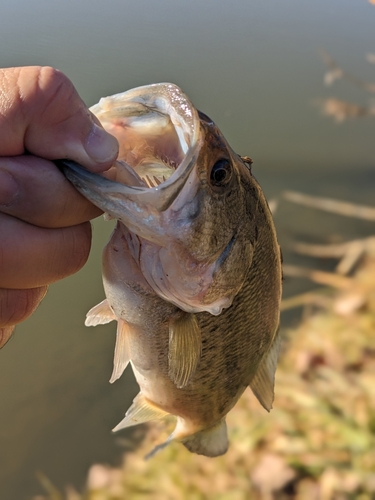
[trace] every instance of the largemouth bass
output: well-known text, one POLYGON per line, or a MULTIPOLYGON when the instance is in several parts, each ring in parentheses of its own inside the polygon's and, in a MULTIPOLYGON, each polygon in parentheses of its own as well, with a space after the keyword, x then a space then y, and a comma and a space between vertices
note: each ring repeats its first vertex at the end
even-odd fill
POLYGON ((167 441, 179 440, 192 452, 209 456, 225 454, 228 444, 225 418, 248 385, 266 410, 271 410, 274 393, 274 379, 279 349, 278 323, 281 294, 281 259, 272 218, 264 194, 251 172, 249 159, 244 160, 234 152, 211 119, 196 110, 179 88, 171 84, 157 84, 139 88, 103 99, 91 109, 107 130, 120 140, 119 160, 105 178, 89 172, 72 161, 61 161, 65 174, 80 192, 118 222, 103 254, 103 280, 106 299, 89 311, 86 321, 87 326, 117 320, 117 331, 112 382, 119 378, 130 361, 141 392, 114 431, 171 414, 177 418, 176 428, 167 441))

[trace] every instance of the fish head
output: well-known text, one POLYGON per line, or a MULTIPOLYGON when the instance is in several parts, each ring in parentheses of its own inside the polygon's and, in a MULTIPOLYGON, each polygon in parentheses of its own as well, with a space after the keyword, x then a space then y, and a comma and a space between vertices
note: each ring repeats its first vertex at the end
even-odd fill
POLYGON ((145 275, 166 299, 175 303, 188 312, 207 311, 215 315, 220 314, 223 308, 229 307, 244 282, 251 263, 257 232, 257 202, 259 193, 247 165, 231 148, 223 135, 213 121, 203 113, 199 112, 200 124, 200 146, 196 164, 180 192, 169 208, 161 213, 160 224, 163 228, 164 240, 158 252, 148 252, 155 257, 149 260, 148 269, 143 265, 145 275))
POLYGON ((120 155, 110 174, 111 179, 88 172, 76 165, 65 162, 65 174, 84 195, 103 210, 119 220, 132 235, 132 241, 137 240, 133 254, 146 280, 158 296, 188 312, 209 312, 216 315, 230 305, 243 284, 251 264, 257 232, 257 212, 259 189, 247 165, 230 147, 223 135, 211 119, 196 110, 179 88, 171 84, 157 84, 140 88, 102 100, 92 109, 105 128, 119 139, 120 155))

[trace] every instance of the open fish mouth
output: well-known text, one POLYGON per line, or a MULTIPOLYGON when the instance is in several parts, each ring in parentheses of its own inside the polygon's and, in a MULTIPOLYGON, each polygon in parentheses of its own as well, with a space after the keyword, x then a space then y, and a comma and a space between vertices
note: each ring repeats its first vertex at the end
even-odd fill
POLYGON ((187 98, 178 87, 172 84, 156 84, 138 88, 106 98, 102 98, 98 104, 93 106, 91 110, 97 117, 107 131, 118 137, 120 145, 119 159, 124 161, 141 177, 148 187, 155 187, 170 178, 176 170, 180 172, 189 165, 199 129, 199 121, 195 109, 187 98))
POLYGON ((196 162, 199 151, 200 130, 198 113, 186 96, 175 84, 163 83, 136 88, 113 96, 103 98, 90 109, 101 122, 104 128, 118 138, 120 146, 118 159, 107 175, 110 179, 90 173, 75 163, 68 160, 59 161, 66 175, 83 195, 104 211, 117 218, 124 220, 124 211, 137 212, 144 211, 147 205, 160 212, 168 208, 180 192, 196 162), (116 203, 121 212, 113 209, 116 203))

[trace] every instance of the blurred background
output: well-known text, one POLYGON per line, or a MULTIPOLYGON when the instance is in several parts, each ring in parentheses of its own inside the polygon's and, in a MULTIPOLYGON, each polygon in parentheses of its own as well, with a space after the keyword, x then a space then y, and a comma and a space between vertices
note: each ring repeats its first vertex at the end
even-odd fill
MULTIPOLYGON (((196 106, 215 121, 235 151, 254 159, 253 171, 269 199, 276 199, 286 189, 365 204, 374 204, 374 117, 348 118, 341 123, 322 114, 322 99, 338 98, 371 109, 370 93, 342 78, 330 87, 325 86, 323 78, 328 68, 320 51, 326 50, 343 69, 368 81, 374 78, 374 66, 367 54, 375 51, 375 6, 365 0, 284 0, 233 0, 229 2, 214 0, 64 0, 2 1, 0 21, 0 67, 28 65, 51 65, 66 73, 88 105, 94 104, 102 97, 144 84, 169 81, 180 86, 196 106)), ((119 422, 138 391, 130 370, 112 386, 108 382, 111 373, 115 330, 112 324, 94 329, 85 328, 83 322, 88 309, 103 299, 101 280, 101 252, 113 226, 100 219, 94 222, 93 247, 89 262, 77 275, 52 286, 46 298, 33 317, 18 327, 13 338, 0 353, 0 499, 27 500, 44 491, 35 475, 41 471, 59 488, 72 483, 79 491, 85 483, 88 470, 95 463, 120 464, 124 450, 126 432, 117 437, 109 431, 119 422)), ((303 263, 307 257, 295 257, 289 250, 288 242, 296 239, 327 242, 361 237, 372 232, 372 222, 318 214, 281 201, 275 216, 285 261, 303 263)), ((309 290, 310 282, 286 279, 284 297, 309 290)), ((285 328, 298 320, 298 314, 283 313, 281 325, 285 328)), ((321 264, 329 271, 333 264, 328 260, 321 264)))

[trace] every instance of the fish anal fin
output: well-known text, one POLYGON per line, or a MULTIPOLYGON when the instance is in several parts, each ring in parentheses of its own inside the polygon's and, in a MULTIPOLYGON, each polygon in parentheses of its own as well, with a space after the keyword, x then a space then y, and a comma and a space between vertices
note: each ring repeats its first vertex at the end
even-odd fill
MULTIPOLYGON (((182 443, 190 452, 209 457, 216 457, 225 454, 228 448, 228 440, 227 429, 225 419, 223 419, 216 425, 210 428, 199 431, 193 434, 180 439, 182 443)), ((176 439, 178 439, 178 435, 172 436, 176 439)))
POLYGON ((96 326, 100 324, 105 324, 117 319, 115 315, 109 304, 107 298, 91 309, 89 311, 86 316, 85 325, 88 326, 96 326))
POLYGON ((113 432, 129 427, 133 426, 153 420, 164 418, 168 413, 162 410, 155 405, 146 398, 143 394, 139 393, 135 398, 132 405, 126 413, 125 417, 113 430, 113 432))
POLYGON ((169 351, 168 355, 169 367, 168 375, 178 389, 187 386, 196 371, 201 355, 202 344, 200 328, 194 314, 182 312, 169 320, 169 351))
POLYGON ((114 354, 113 371, 110 379, 110 383, 112 383, 118 379, 122 374, 127 366, 130 360, 129 337, 128 339, 129 328, 128 324, 124 320, 118 319, 116 339, 114 354))
POLYGON ((255 375, 250 383, 250 387, 260 403, 267 411, 271 411, 274 398, 274 387, 275 373, 277 366, 281 340, 281 336, 278 330, 271 347, 266 355, 261 362, 255 375))

